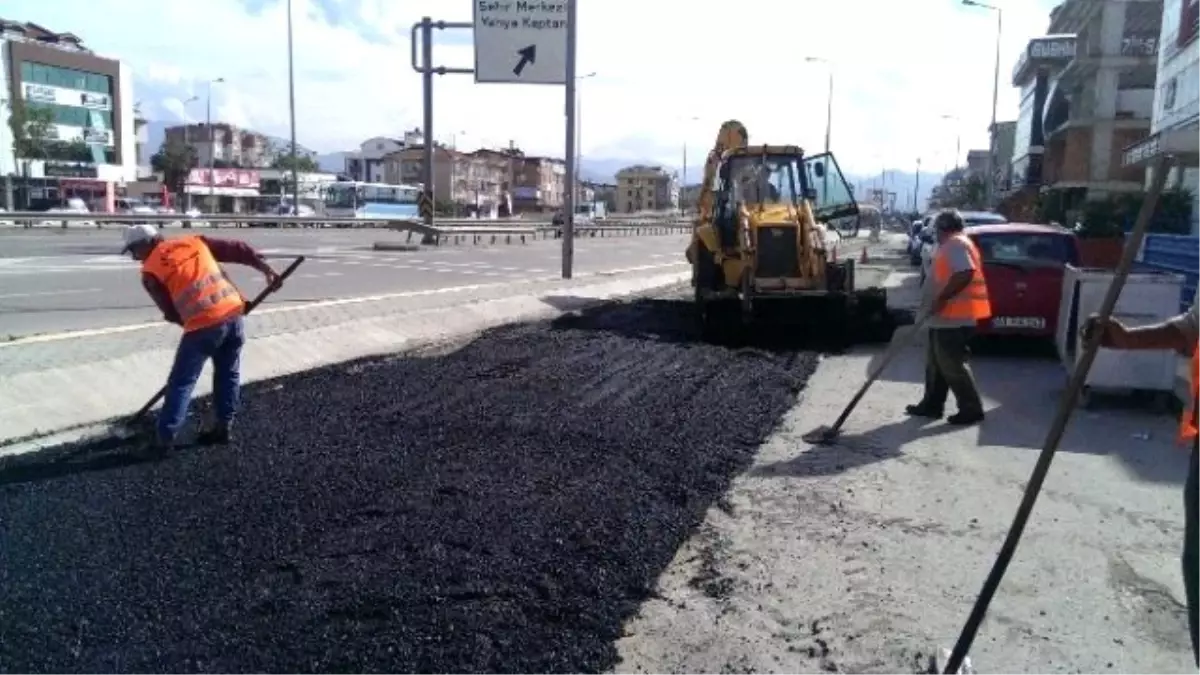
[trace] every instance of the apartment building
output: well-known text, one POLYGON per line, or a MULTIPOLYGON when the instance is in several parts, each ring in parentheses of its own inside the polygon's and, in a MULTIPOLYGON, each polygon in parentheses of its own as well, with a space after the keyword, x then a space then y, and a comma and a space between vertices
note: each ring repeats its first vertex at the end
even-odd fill
MULTIPOLYGON (((434 149, 434 197, 436 202, 462 215, 476 214, 487 217, 511 212, 513 206, 509 192, 509 186, 513 179, 514 163, 525 159, 506 150, 481 149, 471 152, 462 152, 438 144, 434 149)), ((384 156, 381 181, 394 184, 424 185, 424 146, 412 145, 384 156)))
POLYGON ((384 136, 370 138, 362 142, 357 150, 347 153, 344 160, 344 175, 350 180, 379 183, 385 182, 385 168, 386 158, 406 148, 424 146, 424 136, 419 128, 404 133, 401 138, 383 137, 384 136))
POLYGON ((642 211, 665 211, 678 209, 680 192, 678 183, 674 175, 659 166, 633 165, 620 170, 616 175, 617 183, 617 213, 632 213, 642 211))
MULTIPOLYGON (((1200 88, 1200 0, 1165 0, 1159 44, 1159 60, 1157 66, 1157 86, 1150 137, 1124 149, 1123 165, 1136 170, 1164 153, 1173 154, 1177 160, 1177 165, 1168 178, 1168 187, 1182 187, 1190 191, 1193 199, 1192 218, 1192 234, 1198 233, 1200 214, 1200 88)), ((1150 170, 1146 167, 1146 183, 1150 180, 1150 170)))
POLYGON ((165 129, 164 143, 179 143, 192 146, 196 152, 198 166, 203 167, 213 166, 219 168, 260 168, 268 166, 273 160, 271 143, 264 134, 226 123, 219 122, 210 124, 200 123, 172 126, 165 129))
POLYGON ((985 179, 989 152, 988 150, 968 150, 966 161, 967 176, 981 181, 985 179))
POLYGON ((9 176, 15 207, 54 205, 74 196, 83 199, 94 210, 113 210, 113 201, 120 184, 138 179, 131 74, 125 63, 95 55, 74 33, 56 32, 40 25, 0 19, 0 72, 3 76, 0 104, 6 118, 14 108, 49 111, 50 126, 26 126, 23 135, 35 129, 41 138, 15 137, 9 124, 0 125, 0 174, 9 176))
POLYGON ((527 157, 514 158, 511 193, 513 208, 516 213, 529 212, 556 212, 564 207, 566 195, 565 160, 547 157, 527 157))
POLYGON ((1017 121, 1006 121, 998 123, 991 128, 992 140, 991 146, 994 150, 993 167, 994 195, 1001 196, 1008 193, 1012 188, 1013 179, 1012 168, 1017 121))
POLYGON ((1045 145, 1044 117, 1051 82, 1055 81, 1058 75, 1075 57, 1078 40, 1074 34, 1040 36, 1031 39, 1012 70, 1012 86, 1020 90, 1019 113, 1015 125, 1009 169, 1012 191, 1037 190, 1042 186, 1045 145))
POLYGON ((1122 149, 1148 136, 1151 127, 1163 7, 1163 0, 1066 0, 1052 11, 1049 34, 1075 34, 1074 54, 1061 70, 1049 76, 1042 119, 1044 142, 1042 185, 1063 191, 1067 208, 1077 208, 1084 199, 1102 199, 1116 193, 1142 190, 1142 171, 1122 164, 1122 149))

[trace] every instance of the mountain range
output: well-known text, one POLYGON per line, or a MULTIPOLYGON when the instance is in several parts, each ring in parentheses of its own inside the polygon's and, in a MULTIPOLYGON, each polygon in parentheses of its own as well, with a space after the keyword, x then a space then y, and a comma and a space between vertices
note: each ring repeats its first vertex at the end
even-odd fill
MULTIPOLYGON (((929 200, 933 187, 941 181, 942 173, 923 173, 918 177, 915 173, 888 169, 884 180, 882 173, 867 174, 846 174, 845 178, 855 189, 856 195, 862 196, 870 189, 884 184, 889 192, 896 192, 896 207, 907 210, 911 208, 913 189, 919 189, 918 199, 922 210, 929 200)), ((580 167, 581 178, 585 181, 603 183, 614 183, 616 173, 623 168, 635 164, 660 165, 667 171, 683 177, 682 167, 667 165, 649 160, 636 160, 615 158, 589 157, 585 155, 581 158, 580 167)), ((165 129, 173 124, 159 121, 148 121, 147 126, 147 142, 143 157, 139 158, 139 164, 149 164, 149 157, 159 149, 165 138, 165 129)), ((317 154, 306 148, 298 146, 299 153, 313 155, 321 170, 332 173, 343 173, 348 152, 317 154)), ((701 164, 687 166, 687 184, 694 184, 700 181, 703 168, 701 164)), ((268 141, 279 147, 289 147, 290 140, 269 136, 268 141)))

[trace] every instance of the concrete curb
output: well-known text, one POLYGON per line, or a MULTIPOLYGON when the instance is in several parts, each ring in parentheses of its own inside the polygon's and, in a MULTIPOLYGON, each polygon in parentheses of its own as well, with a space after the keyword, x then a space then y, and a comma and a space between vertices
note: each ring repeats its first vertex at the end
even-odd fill
MULTIPOLYGON (((432 309, 352 321, 315 329, 249 339, 243 352, 243 383, 260 381, 356 359, 393 353, 480 332, 503 324, 552 318, 614 299, 686 281, 690 274, 675 272, 556 289, 495 300, 471 301, 432 309)), ((165 380, 173 357, 169 349, 160 349, 83 365, 20 374, 0 379, 0 409, 8 413, 0 429, 0 457, 31 452, 90 437, 107 435, 108 423, 136 412, 165 380)), ((211 392, 211 370, 207 364, 193 396, 203 396, 211 392)))

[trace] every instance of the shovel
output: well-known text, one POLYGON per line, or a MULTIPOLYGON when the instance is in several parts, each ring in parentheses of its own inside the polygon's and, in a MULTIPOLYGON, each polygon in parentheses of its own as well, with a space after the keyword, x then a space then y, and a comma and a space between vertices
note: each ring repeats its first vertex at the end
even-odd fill
POLYGON ((931 313, 924 313, 913 325, 909 333, 893 341, 881 358, 877 366, 845 408, 832 426, 822 426, 803 435, 802 439, 806 442, 816 445, 829 445, 835 443, 840 434, 841 428, 866 393, 896 356, 915 341, 916 337, 931 317, 931 313))
MULTIPOLYGON (((122 439, 127 439, 139 434, 142 429, 144 416, 166 395, 167 385, 163 385, 157 393, 143 406, 123 423, 112 428, 111 433, 122 439)), ((299 256, 280 274, 277 282, 265 288, 253 299, 246 303, 243 314, 247 315, 261 303, 271 294, 277 290, 288 277, 292 275, 305 260, 305 256, 299 256)))

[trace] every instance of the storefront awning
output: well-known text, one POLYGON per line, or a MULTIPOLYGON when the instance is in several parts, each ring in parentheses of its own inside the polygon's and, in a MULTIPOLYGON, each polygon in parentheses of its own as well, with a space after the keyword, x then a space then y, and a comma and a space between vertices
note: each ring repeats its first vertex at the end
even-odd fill
POLYGON ((1180 165, 1192 167, 1200 165, 1200 129, 1196 121, 1186 126, 1165 130, 1150 136, 1124 149, 1122 156, 1122 166, 1127 167, 1143 165, 1163 155, 1174 155, 1180 165))

